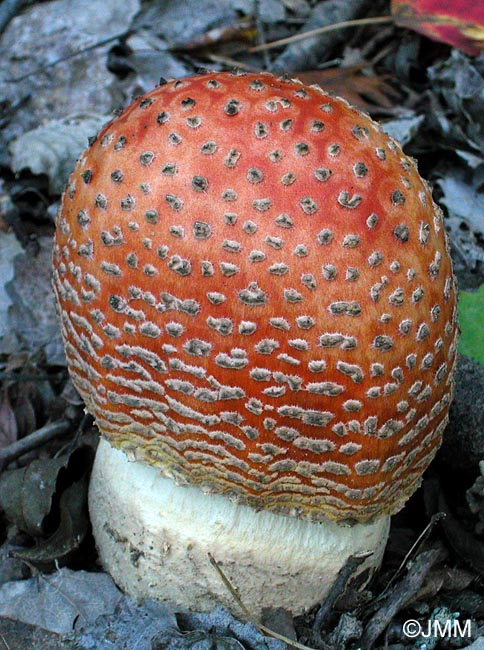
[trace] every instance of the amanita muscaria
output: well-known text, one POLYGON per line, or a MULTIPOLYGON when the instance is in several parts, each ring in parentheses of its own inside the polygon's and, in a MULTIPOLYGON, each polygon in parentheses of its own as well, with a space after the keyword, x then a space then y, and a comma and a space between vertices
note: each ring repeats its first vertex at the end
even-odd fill
POLYGON ((413 160, 367 116, 317 87, 266 74, 210 73, 165 84, 146 94, 104 127, 79 160, 62 200, 54 249, 54 285, 71 376, 103 436, 93 474, 89 507, 102 561, 121 586, 137 596, 156 596, 201 610, 232 599, 207 558, 210 551, 237 586, 246 605, 258 612, 264 605, 282 605, 299 612, 322 599, 348 555, 370 549, 373 567, 381 560, 390 518, 416 489, 441 440, 451 399, 457 335, 454 279, 441 215, 413 160))

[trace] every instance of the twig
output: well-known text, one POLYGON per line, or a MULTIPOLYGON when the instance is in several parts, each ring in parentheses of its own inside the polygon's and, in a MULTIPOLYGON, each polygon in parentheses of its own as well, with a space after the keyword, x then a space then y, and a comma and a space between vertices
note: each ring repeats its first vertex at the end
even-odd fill
POLYGON ((29 374, 25 373, 5 372, 0 370, 0 381, 9 381, 11 380, 21 382, 30 382, 43 381, 51 379, 51 375, 47 373, 39 373, 37 374, 33 373, 29 374))
POLYGON ((374 17, 355 19, 340 22, 318 28, 289 37, 281 39, 249 48, 246 52, 253 53, 271 49, 296 42, 319 35, 329 32, 350 27, 354 27, 377 24, 384 24, 393 22, 393 16, 383 16, 379 17, 374 17))
MULTIPOLYGON (((264 26, 260 17, 260 0, 253 0, 254 4, 254 11, 257 33, 257 43, 259 46, 266 45, 265 33, 264 26)), ((265 69, 270 69, 270 60, 267 48, 262 50, 265 69)))
POLYGON ((26 453, 57 437, 61 436, 69 432, 73 427, 73 423, 72 419, 62 418, 54 422, 50 423, 28 435, 1 449, 0 450, 0 469, 14 460, 26 453))
POLYGON ((215 63, 221 63, 229 68, 239 68, 244 70, 258 72, 260 69, 250 65, 236 60, 229 57, 213 54, 215 53, 211 53, 206 56, 209 60, 215 63))
POLYGON ((241 599, 236 588, 232 584, 210 552, 207 554, 212 565, 216 570, 227 588, 249 621, 255 625, 262 633, 282 641, 288 645, 298 649, 299 650, 316 650, 308 646, 307 646, 274 631, 257 621, 257 620, 250 612, 241 599))
POLYGON ((392 45, 388 45, 388 46, 384 48, 373 57, 370 62, 372 66, 376 66, 379 62, 392 52, 394 46, 392 45))
POLYGON ((364 650, 369 650, 373 645, 376 640, 398 612, 420 589, 429 571, 443 556, 443 552, 442 548, 436 548, 422 552, 415 560, 408 570, 408 574, 394 588, 392 593, 387 595, 385 602, 382 602, 377 612, 369 621, 359 642, 358 647, 364 650))
POLYGON ((75 431, 73 436, 58 450, 54 457, 58 457, 65 453, 69 455, 80 445, 80 440, 82 436, 87 428, 89 424, 93 422, 93 417, 89 413, 85 412, 82 417, 75 431))
POLYGON ((418 550, 423 544, 428 537, 435 524, 446 516, 442 511, 433 515, 430 520, 411 547, 407 553, 399 566, 379 596, 377 600, 382 599, 401 574, 404 568, 413 556, 415 556, 418 550))
POLYGON ((345 590, 349 580, 356 570, 366 559, 372 555, 372 552, 365 552, 365 553, 350 556, 342 568, 340 569, 328 595, 318 611, 313 624, 313 631, 319 644, 321 641, 321 630, 336 601, 345 590))
POLYGON ((36 76, 57 65, 62 62, 66 61, 90 51, 91 51, 118 39, 126 37, 130 32, 122 32, 124 33, 117 34, 92 44, 81 49, 59 58, 49 63, 43 65, 21 76, 7 79, 4 81, 11 83, 16 83, 24 80, 32 76, 36 76))

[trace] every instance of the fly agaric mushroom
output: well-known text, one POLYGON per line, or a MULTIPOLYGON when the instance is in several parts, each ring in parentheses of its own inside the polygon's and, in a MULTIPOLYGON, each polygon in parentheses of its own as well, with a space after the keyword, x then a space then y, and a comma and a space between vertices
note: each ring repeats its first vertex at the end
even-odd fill
POLYGON ((457 335, 454 281, 441 215, 413 160, 366 115, 315 86, 267 74, 211 73, 164 84, 138 100, 104 128, 79 160, 62 200, 54 250, 54 286, 71 377, 103 435, 93 472, 89 505, 101 559, 119 585, 136 596, 154 596, 201 610, 232 599, 206 557, 210 551, 238 587, 245 604, 257 612, 265 605, 281 605, 300 612, 322 599, 349 554, 372 550, 371 566, 379 565, 390 518, 415 490, 440 443, 451 399, 457 335))

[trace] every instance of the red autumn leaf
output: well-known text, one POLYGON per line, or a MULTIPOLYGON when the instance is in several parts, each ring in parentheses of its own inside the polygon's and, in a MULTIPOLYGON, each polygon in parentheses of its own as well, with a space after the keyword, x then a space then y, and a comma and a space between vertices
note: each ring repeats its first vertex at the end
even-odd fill
POLYGON ((449 44, 462 50, 471 55, 479 55, 484 46, 484 3, 480 0, 468 1, 470 0, 422 0, 391 0, 391 10, 396 24, 406 27, 425 35, 431 39, 449 44))

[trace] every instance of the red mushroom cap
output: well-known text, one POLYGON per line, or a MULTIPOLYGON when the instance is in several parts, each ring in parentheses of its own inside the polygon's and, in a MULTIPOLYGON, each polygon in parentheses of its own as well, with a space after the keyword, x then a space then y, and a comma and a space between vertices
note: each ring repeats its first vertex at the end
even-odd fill
POLYGON ((257 507, 304 518, 366 521, 399 509, 419 483, 440 442, 451 399, 457 332, 454 281, 441 214, 414 163, 369 117, 317 87, 266 74, 212 73, 165 84, 139 99, 105 127, 81 157, 67 187, 58 219, 54 256, 54 283, 71 377, 100 429, 113 445, 159 467, 164 474, 257 507))

